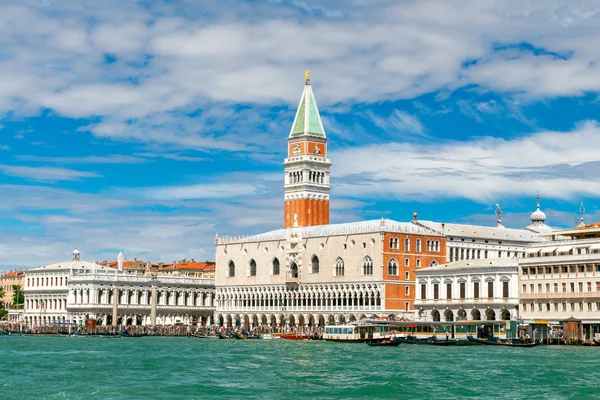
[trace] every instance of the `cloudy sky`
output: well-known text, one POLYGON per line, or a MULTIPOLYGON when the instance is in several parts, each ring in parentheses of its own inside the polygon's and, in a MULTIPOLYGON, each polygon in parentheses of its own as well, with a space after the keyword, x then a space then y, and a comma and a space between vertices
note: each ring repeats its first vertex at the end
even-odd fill
POLYGON ((113 260, 120 249, 129 258, 168 262, 185 258, 214 259, 214 236, 256 233, 282 227, 282 164, 288 135, 304 83, 304 70, 309 69, 330 146, 332 165, 332 223, 382 217, 407 222, 417 210, 421 219, 493 225, 495 203, 503 208, 505 226, 525 227, 539 191, 550 226, 571 227, 584 200, 588 222, 598 219, 597 200, 600 196, 600 1, 549 1, 254 0, 153 1, 113 0, 0 0, 0 269, 36 266, 68 259, 76 241, 84 260, 113 260))

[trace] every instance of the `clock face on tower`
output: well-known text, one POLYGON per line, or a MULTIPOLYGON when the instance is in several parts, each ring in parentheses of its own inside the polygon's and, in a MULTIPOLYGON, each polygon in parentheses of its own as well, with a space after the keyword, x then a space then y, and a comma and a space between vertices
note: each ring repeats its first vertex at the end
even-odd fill
POLYGON ((320 154, 320 150, 317 144, 316 146, 315 144, 313 152, 315 155, 320 154))
POLYGON ((301 153, 301 151, 300 144, 295 144, 293 148, 293 155, 297 155, 301 153))

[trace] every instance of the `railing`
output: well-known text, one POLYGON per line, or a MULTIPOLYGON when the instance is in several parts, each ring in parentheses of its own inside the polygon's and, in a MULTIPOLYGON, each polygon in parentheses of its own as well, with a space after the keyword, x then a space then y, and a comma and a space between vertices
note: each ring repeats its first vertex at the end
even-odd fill
POLYGON ((475 304, 482 303, 480 304, 505 303, 509 303, 513 302, 518 303, 519 298, 496 298, 498 297, 490 298, 486 297, 482 298, 450 299, 417 299, 413 302, 415 306, 424 305, 452 304, 454 305, 467 304, 475 304))
POLYGON ((561 292, 539 293, 524 293, 519 296, 523 300, 553 299, 577 299, 596 298, 600 298, 600 292, 561 292))
MULTIPOLYGON (((196 306, 184 305, 157 305, 157 309, 161 310, 168 309, 194 310, 198 310, 215 309, 215 306, 201 305, 196 306)), ((88 304, 70 304, 66 307, 70 310, 87 309, 93 308, 112 309, 114 305, 110 304, 99 304, 92 303, 88 304)), ((118 304, 118 309, 150 309, 152 305, 144 304, 118 304)))
POLYGON ((325 314, 329 313, 350 312, 378 312, 382 311, 382 306, 360 306, 318 307, 298 307, 286 306, 283 311, 280 305, 279 307, 219 307, 217 312, 229 313, 227 312, 250 313, 288 313, 301 312, 325 314))
POLYGON ((96 273, 84 273, 71 276, 69 281, 70 283, 85 282, 92 280, 107 280, 113 282, 140 283, 148 284, 149 283, 167 283, 183 285, 215 286, 215 278, 195 278, 171 276, 158 276, 154 279, 148 276, 130 275, 110 273, 96 273))
POLYGON ((536 257, 528 257, 519 259, 519 266, 535 266, 547 263, 564 264, 574 264, 578 262, 600 262, 600 253, 592 253, 590 254, 557 255, 546 256, 536 257))

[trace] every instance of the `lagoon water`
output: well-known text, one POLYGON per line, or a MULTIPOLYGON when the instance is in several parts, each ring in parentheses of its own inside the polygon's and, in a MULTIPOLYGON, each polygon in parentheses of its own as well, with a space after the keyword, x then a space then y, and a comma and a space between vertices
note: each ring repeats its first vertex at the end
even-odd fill
POLYGON ((582 399, 600 398, 600 348, 542 346, 529 349, 489 347, 485 346, 443 347, 406 345, 390 348, 372 348, 362 344, 345 344, 316 341, 295 342, 279 340, 220 340, 168 337, 106 338, 0 336, 0 399, 144 399, 269 398, 292 399, 301 398, 428 399, 483 398, 508 399, 532 398, 563 399, 567 398, 582 399))

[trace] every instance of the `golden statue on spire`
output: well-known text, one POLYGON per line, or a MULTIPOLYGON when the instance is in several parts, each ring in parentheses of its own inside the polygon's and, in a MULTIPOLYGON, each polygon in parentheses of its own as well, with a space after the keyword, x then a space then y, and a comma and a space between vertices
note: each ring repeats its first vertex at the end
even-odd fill
POLYGON ((306 70, 305 73, 305 77, 306 81, 310 81, 310 70, 306 70))

